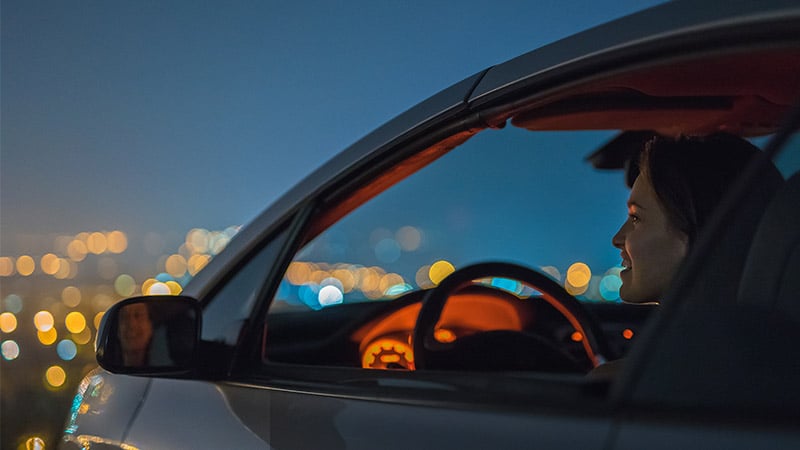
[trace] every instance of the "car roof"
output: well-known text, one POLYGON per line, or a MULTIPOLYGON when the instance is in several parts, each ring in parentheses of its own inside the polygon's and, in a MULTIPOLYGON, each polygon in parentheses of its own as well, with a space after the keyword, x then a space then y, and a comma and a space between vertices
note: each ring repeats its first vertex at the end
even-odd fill
MULTIPOLYGON (((356 178, 373 175, 388 163, 395 162, 421 149, 403 145, 403 155, 398 152, 399 144, 417 140, 434 130, 451 130, 469 135, 487 127, 502 127, 509 118, 516 125, 531 129, 571 129, 568 123, 541 125, 546 108, 531 109, 531 104, 556 106, 553 117, 566 117, 557 101, 571 100, 561 93, 583 88, 585 92, 607 94, 610 78, 614 80, 615 67, 627 67, 620 75, 631 72, 631 65, 641 60, 666 60, 677 57, 689 47, 695 54, 709 48, 762 45, 768 50, 783 42, 792 49, 788 58, 778 50, 772 64, 799 63, 800 5, 794 0, 771 0, 762 2, 734 1, 722 3, 712 1, 678 1, 656 6, 571 36, 475 74, 445 89, 381 126, 332 158, 287 192, 238 233, 225 250, 214 258, 184 289, 185 294, 203 298, 218 280, 257 246, 262 239, 284 225, 285 220, 305 205, 307 200, 356 178), (509 103, 509 95, 525 97, 525 91, 530 95, 519 102, 518 108, 509 103)), ((634 84, 649 79, 646 67, 641 67, 642 75, 627 81, 634 84)), ((786 96, 798 92, 792 77, 783 83, 788 85, 786 96)), ((448 135, 433 133, 430 139, 445 139, 448 135)), ((747 108, 753 114, 760 112, 757 105, 747 108)), ((785 72, 791 74, 800 73, 798 66, 785 72)), ((573 123, 581 122, 586 117, 575 117, 573 123)), ((738 92, 748 86, 737 86, 734 90, 738 92)), ((762 83, 762 79, 754 79, 751 84, 762 83)), ((734 54, 729 64, 737 64, 734 54)), ((718 69, 724 74, 727 66, 718 69)))

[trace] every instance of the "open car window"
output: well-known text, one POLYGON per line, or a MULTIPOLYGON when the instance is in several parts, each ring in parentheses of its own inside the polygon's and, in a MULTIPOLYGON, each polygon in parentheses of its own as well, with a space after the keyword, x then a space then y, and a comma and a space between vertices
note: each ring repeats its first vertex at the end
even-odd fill
MULTIPOLYGON (((605 131, 536 132, 510 127, 500 130, 486 130, 359 207, 304 245, 294 256, 269 308, 264 355, 269 362, 389 369, 416 369, 411 339, 422 296, 455 270, 477 263, 510 262, 536 270, 555 281, 602 319, 602 327, 616 355, 624 353, 652 307, 624 305, 619 300, 619 251, 611 245, 611 237, 626 218, 627 188, 623 171, 595 169, 586 157, 617 134, 605 131)), ((437 339, 454 340, 480 332, 532 330, 578 360, 583 350, 581 333, 548 304, 527 308, 541 296, 533 287, 510 278, 486 277, 471 291, 453 297, 437 328, 437 339)), ((497 367, 482 367, 477 354, 470 367, 491 370, 497 367)))

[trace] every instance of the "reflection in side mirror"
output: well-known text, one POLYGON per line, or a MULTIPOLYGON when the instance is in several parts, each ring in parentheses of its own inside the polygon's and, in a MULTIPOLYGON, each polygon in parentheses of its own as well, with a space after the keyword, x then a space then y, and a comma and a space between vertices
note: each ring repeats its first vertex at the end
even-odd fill
POLYGON ((98 363, 105 369, 115 373, 138 374, 176 374, 188 372, 195 367, 196 354, 201 326, 201 315, 200 304, 194 298, 183 296, 148 296, 128 299, 114 305, 105 313, 98 333, 96 355, 98 363))

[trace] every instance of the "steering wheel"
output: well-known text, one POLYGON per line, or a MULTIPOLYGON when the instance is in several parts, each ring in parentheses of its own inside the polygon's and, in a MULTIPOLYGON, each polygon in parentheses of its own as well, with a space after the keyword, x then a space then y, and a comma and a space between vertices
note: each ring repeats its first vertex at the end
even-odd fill
POLYGON ((474 361, 468 364, 481 364, 471 368, 486 370, 585 371, 606 362, 606 355, 610 354, 608 344, 598 323, 580 302, 555 281, 536 271, 517 264, 501 262, 488 262, 468 266, 455 271, 446 278, 436 287, 428 291, 423 299, 412 337, 412 345, 416 369, 462 368, 465 360, 478 358, 486 361, 474 361), (542 294, 542 298, 568 320, 575 330, 583 335, 582 343, 587 361, 577 361, 551 341, 535 334, 516 331, 498 330, 478 333, 462 337, 450 343, 439 342, 434 337, 434 332, 449 296, 463 288, 474 284, 475 279, 498 277, 516 280, 529 285, 542 294), (505 348, 507 354, 513 352, 511 359, 499 357, 505 348), (492 366, 509 364, 512 368, 492 366), (528 360, 521 366, 518 360, 528 360))

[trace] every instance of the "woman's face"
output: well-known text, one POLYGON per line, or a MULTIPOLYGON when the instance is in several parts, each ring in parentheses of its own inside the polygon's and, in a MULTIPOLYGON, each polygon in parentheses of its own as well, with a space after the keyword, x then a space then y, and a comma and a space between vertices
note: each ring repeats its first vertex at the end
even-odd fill
POLYGON ((638 303, 658 301, 664 295, 688 250, 688 237, 671 224, 648 178, 641 174, 633 185, 628 202, 628 218, 612 240, 613 245, 621 250, 622 264, 624 269, 620 274, 622 282, 620 296, 625 302, 638 303))
POLYGON ((139 351, 146 350, 153 333, 152 323, 149 317, 147 306, 142 303, 136 303, 124 306, 120 312, 118 333, 121 345, 124 351, 139 351))

